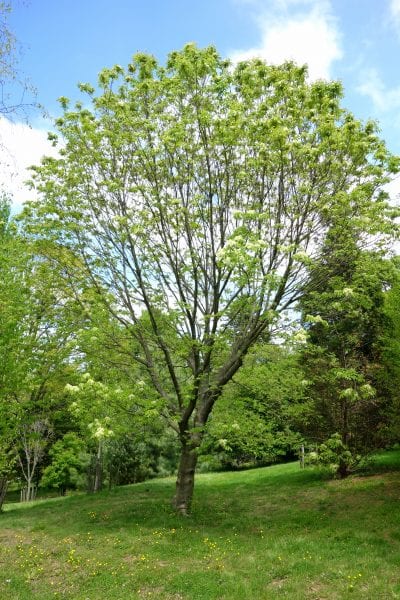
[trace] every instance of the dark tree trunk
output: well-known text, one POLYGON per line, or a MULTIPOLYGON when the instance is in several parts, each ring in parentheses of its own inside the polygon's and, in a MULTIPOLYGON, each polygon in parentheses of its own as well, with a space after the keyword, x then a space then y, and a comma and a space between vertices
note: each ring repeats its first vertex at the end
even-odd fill
POLYGON ((340 479, 343 479, 349 476, 350 472, 349 468, 346 462, 340 460, 339 465, 337 471, 338 476, 339 474, 340 479))
MULTIPOLYGON (((342 427, 342 440, 343 444, 347 447, 349 442, 349 409, 348 405, 346 401, 344 401, 342 407, 342 418, 343 422, 342 427)), ((340 459, 339 464, 337 471, 338 476, 342 479, 348 477, 350 473, 349 466, 344 460, 340 459)))
POLYGON ((1 512, 2 508, 7 490, 8 485, 8 481, 7 477, 0 477, 0 510, 1 512))
POLYGON ((182 450, 178 470, 176 486, 176 493, 173 502, 174 507, 178 513, 185 516, 189 514, 193 495, 195 471, 198 457, 197 454, 197 447, 185 443, 182 446, 182 450))
MULTIPOLYGON (((176 486, 176 493, 172 503, 177 513, 186 516, 190 512, 193 495, 195 474, 198 458, 198 451, 203 439, 206 424, 212 408, 215 402, 220 395, 222 390, 222 385, 214 386, 214 389, 207 388, 202 395, 201 400, 197 403, 197 414, 191 430, 188 422, 190 414, 180 422, 180 435, 181 449, 176 486)), ((193 408, 196 404, 194 401, 193 408)))

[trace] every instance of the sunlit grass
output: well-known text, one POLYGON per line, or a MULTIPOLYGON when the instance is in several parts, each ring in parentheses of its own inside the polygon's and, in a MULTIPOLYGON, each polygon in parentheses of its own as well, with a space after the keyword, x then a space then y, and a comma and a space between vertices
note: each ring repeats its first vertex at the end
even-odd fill
POLYGON ((28 505, 8 505, 4 514, 0 516, 0 598, 26 600, 30 599, 71 598, 83 600, 155 598, 181 600, 248 600, 281 598, 322 600, 354 598, 377 600, 400 597, 400 470, 400 453, 391 452, 381 457, 375 470, 371 468, 368 476, 354 477, 344 481, 330 481, 320 473, 312 470, 301 471, 296 463, 237 473, 198 475, 192 516, 186 519, 178 518, 170 508, 174 479, 156 480, 91 496, 79 496, 41 501, 28 505))

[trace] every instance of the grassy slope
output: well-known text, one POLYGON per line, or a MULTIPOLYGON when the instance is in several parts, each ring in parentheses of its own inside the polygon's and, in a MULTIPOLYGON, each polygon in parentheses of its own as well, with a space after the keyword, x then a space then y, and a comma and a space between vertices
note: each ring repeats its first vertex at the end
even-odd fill
POLYGON ((277 466, 252 471, 198 476, 193 516, 187 519, 180 519, 171 512, 169 505, 174 485, 172 479, 152 481, 93 496, 78 496, 39 502, 32 505, 8 505, 5 513, 0 516, 0 598, 7 600, 66 598, 85 600, 137 599, 204 600, 342 599, 351 598, 378 600, 400 597, 400 470, 400 453, 388 453, 382 457, 374 473, 366 477, 355 477, 345 481, 328 481, 312 470, 300 471, 296 464, 277 466))

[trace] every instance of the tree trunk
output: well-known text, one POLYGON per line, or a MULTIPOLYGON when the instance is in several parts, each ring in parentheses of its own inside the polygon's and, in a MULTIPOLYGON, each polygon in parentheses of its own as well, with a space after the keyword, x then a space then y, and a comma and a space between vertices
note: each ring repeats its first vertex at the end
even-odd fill
POLYGON ((198 457, 197 454, 197 448, 189 444, 183 444, 180 459, 176 487, 176 493, 173 502, 174 507, 179 514, 186 516, 189 514, 193 495, 195 471, 198 457))
POLYGON ((337 471, 338 476, 339 474, 340 479, 344 479, 349 476, 350 472, 349 468, 347 464, 347 463, 340 459, 339 464, 337 471))
MULTIPOLYGON (((349 408, 348 403, 344 400, 342 407, 342 417, 343 421, 342 428, 342 433, 341 437, 343 443, 347 448, 349 440, 349 408)), ((340 459, 338 468, 337 473, 341 479, 348 477, 350 473, 349 466, 344 460, 340 459)))
POLYGON ((35 500, 36 498, 37 489, 31 479, 27 481, 27 485, 26 487, 21 489, 20 496, 20 501, 23 502, 27 502, 35 500))
POLYGON ((4 477, 0 477, 0 510, 1 512, 2 508, 7 490, 8 485, 8 481, 7 477, 2 476, 4 477))
POLYGON ((304 444, 302 444, 300 450, 300 468, 304 469, 305 467, 305 449, 304 444))
POLYGON ((103 477, 102 452, 102 440, 99 440, 95 466, 95 474, 93 490, 96 493, 102 489, 103 477))
MULTIPOLYGON (((179 425, 180 433, 181 451, 176 484, 176 492, 172 503, 177 513, 187 517, 190 511, 193 495, 195 474, 198 458, 198 450, 201 444, 204 434, 206 424, 212 408, 222 391, 222 385, 211 388, 208 385, 201 395, 201 399, 197 403, 197 414, 191 429, 188 423, 188 418, 182 420, 179 425)), ((193 408, 196 404, 194 401, 193 408)))
POLYGON ((32 500, 32 485, 31 480, 28 480, 27 484, 26 501, 28 502, 32 500))

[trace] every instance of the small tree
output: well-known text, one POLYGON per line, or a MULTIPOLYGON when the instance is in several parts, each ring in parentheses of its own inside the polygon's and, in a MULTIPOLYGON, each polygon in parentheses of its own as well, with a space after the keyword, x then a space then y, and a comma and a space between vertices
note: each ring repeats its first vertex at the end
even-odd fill
POLYGON ((88 459, 84 442, 82 442, 75 433, 71 432, 66 434, 63 438, 54 443, 49 452, 51 459, 51 464, 47 466, 44 470, 41 481, 41 485, 46 488, 57 488, 63 496, 68 489, 76 489, 82 481, 82 474, 86 471, 88 459))
POLYGON ((30 423, 24 423, 19 429, 20 436, 16 445, 18 453, 18 461, 26 486, 21 491, 21 501, 30 501, 35 499, 36 495, 35 477, 37 478, 39 466, 43 457, 45 449, 51 434, 47 420, 43 419, 37 419, 30 423))
MULTIPOLYGON (((386 194, 381 190, 391 171, 397 170, 397 162, 389 156, 372 123, 362 124, 340 106, 341 86, 335 82, 307 82, 307 69, 290 63, 272 67, 257 59, 234 66, 219 57, 214 47, 202 50, 189 43, 181 52, 173 52, 163 67, 152 56, 136 54, 126 71, 119 66, 101 71, 98 82, 100 94, 89 84, 79 85, 88 98, 71 108, 67 98, 60 98, 65 114, 56 124, 63 141, 60 159, 47 158, 35 170, 35 185, 42 198, 25 212, 31 230, 51 260, 62 269, 75 294, 89 281, 97 289, 97 298, 133 339, 137 349, 130 359, 141 364, 161 401, 161 411, 180 437, 181 455, 174 503, 178 511, 186 515, 192 499, 197 455, 209 417, 224 388, 241 366, 244 356, 261 335, 268 336, 279 315, 297 301, 305 263, 318 254, 325 237, 328 216, 338 203, 352 205, 352 218, 364 220, 366 231, 377 233, 386 220, 386 194)), ((56 145, 58 136, 50 134, 56 145)))

